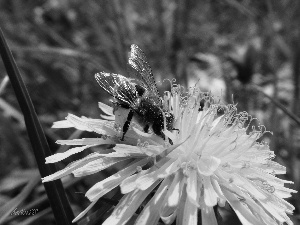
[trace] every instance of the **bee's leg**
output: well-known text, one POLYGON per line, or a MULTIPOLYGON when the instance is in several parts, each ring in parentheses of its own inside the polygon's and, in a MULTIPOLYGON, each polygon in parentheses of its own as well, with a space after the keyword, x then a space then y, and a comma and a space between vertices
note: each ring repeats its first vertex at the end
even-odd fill
POLYGON ((148 133, 149 129, 149 124, 147 124, 143 129, 145 133, 148 133))
POLYGON ((129 128, 129 126, 133 117, 134 113, 134 111, 130 110, 128 114, 127 119, 123 126, 123 134, 121 140, 122 141, 124 141, 124 137, 129 128))

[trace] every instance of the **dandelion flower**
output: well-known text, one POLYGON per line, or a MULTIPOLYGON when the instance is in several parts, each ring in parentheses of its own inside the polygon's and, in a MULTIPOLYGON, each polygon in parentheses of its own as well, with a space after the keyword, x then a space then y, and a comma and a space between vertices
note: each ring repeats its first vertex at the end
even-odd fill
POLYGON ((103 224, 107 225, 116 224, 125 224, 133 215, 149 194, 153 192, 153 197, 149 200, 137 218, 135 224, 157 224, 160 218, 165 224, 170 224, 176 220, 176 224, 186 224, 193 225, 198 223, 200 211, 203 225, 212 225, 218 223, 213 209, 215 205, 224 206, 227 201, 236 213, 242 224, 265 224, 269 225, 286 223, 293 224, 287 215, 292 213, 295 208, 284 199, 297 191, 286 188, 283 184, 292 182, 280 179, 274 175, 286 173, 285 167, 273 161, 274 155, 267 144, 256 142, 265 133, 261 130, 252 130, 245 124, 249 117, 247 113, 237 113, 234 105, 226 105, 214 104, 211 98, 206 97, 196 86, 184 97, 180 86, 173 85, 172 90, 165 96, 164 103, 174 116, 174 131, 164 130, 165 140, 154 134, 145 133, 136 120, 132 122, 124 140, 120 141, 122 124, 126 121, 128 110, 121 108, 117 109, 114 116, 110 107, 100 103, 100 108, 109 115, 103 119, 89 119, 84 117, 80 118, 69 114, 65 120, 54 123, 55 128, 66 128, 71 127, 99 134, 99 138, 88 138, 72 140, 59 140, 59 144, 77 146, 63 153, 58 153, 45 159, 47 163, 53 163, 91 147, 105 145, 111 145, 113 151, 108 153, 104 150, 100 150, 68 165, 65 169, 43 178, 43 182, 55 180, 72 173, 76 176, 84 176, 98 172, 121 161, 127 162, 128 166, 107 178, 97 183, 87 191, 86 196, 92 203, 73 220, 76 221, 83 217, 100 198, 119 185, 124 195, 112 213, 103 224), (223 113, 219 116, 221 107, 223 113))

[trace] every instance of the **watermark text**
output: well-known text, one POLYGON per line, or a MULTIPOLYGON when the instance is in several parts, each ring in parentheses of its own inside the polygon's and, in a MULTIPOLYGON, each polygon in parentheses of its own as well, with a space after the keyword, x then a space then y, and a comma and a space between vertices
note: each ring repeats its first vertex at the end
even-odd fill
POLYGON ((27 210, 23 209, 19 210, 16 208, 9 214, 12 216, 31 216, 35 215, 38 211, 38 209, 31 209, 27 210))

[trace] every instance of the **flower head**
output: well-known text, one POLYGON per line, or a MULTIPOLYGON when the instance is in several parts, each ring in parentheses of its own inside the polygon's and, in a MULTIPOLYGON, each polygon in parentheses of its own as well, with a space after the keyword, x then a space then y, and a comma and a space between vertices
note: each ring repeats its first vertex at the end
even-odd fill
POLYGON ((70 164, 64 169, 44 178, 43 182, 51 181, 72 173, 76 176, 84 176, 98 172, 121 161, 128 162, 127 167, 113 175, 97 183, 87 191, 86 196, 91 202, 90 206, 75 218, 75 222, 84 216, 97 200, 119 185, 124 195, 110 217, 102 224, 123 224, 129 220, 150 193, 154 193, 137 218, 136 224, 156 224, 161 218, 164 223, 169 224, 176 220, 177 224, 198 224, 198 211, 201 210, 202 224, 217 224, 213 207, 217 205, 224 206, 226 202, 230 204, 243 224, 279 224, 285 222, 289 224, 293 224, 287 215, 292 213, 294 207, 283 199, 288 197, 296 191, 284 187, 284 183, 293 183, 277 178, 274 174, 285 174, 285 168, 272 160, 275 156, 267 144, 256 142, 263 134, 262 130, 251 130, 245 124, 249 117, 247 113, 237 113, 234 105, 223 105, 214 103, 212 97, 208 97, 196 87, 192 88, 184 97, 180 85, 173 85, 171 92, 166 94, 163 102, 168 111, 174 115, 173 130, 164 130, 165 139, 152 133, 145 133, 137 120, 133 120, 123 142, 119 140, 122 135, 122 127, 129 111, 121 107, 115 110, 115 115, 112 114, 112 109, 104 104, 99 105, 107 115, 106 120, 82 118, 70 115, 63 121, 55 122, 54 127, 60 128, 73 127, 99 134, 99 138, 90 138, 58 141, 59 144, 78 145, 64 153, 59 153, 47 158, 45 162, 50 163, 59 161, 71 155, 93 146, 111 145, 113 151, 108 153, 104 150, 100 150, 70 164))

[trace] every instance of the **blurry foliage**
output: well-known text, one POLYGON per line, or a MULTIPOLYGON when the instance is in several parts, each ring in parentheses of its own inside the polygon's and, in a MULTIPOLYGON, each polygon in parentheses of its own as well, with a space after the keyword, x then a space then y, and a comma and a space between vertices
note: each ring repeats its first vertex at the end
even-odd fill
MULTIPOLYGON (((296 182, 291 187, 299 191, 300 187, 300 155, 299 126, 259 92, 252 89, 250 85, 257 85, 267 94, 282 104, 296 116, 300 117, 299 99, 300 41, 300 2, 296 0, 259 1, 213 0, 196 1, 172 0, 132 0, 128 1, 114 0, 110 1, 102 0, 73 1, 67 0, 47 0, 41 1, 1 0, 0 5, 0 25, 9 43, 42 123, 53 152, 59 149, 54 140, 67 138, 73 133, 64 131, 49 129, 54 121, 62 120, 68 112, 95 118, 99 117, 100 112, 96 102, 101 101, 109 104, 108 95, 101 90, 94 80, 94 73, 102 71, 126 74, 127 54, 132 43, 139 45, 147 55, 161 91, 169 87, 167 82, 161 80, 176 78, 176 82, 186 85, 199 81, 204 90, 216 90, 224 102, 237 103, 240 111, 247 111, 274 133, 265 137, 266 142, 269 138, 271 147, 277 155, 276 160, 287 167, 287 174, 285 178, 296 182)), ((9 82, 0 92, 0 181, 6 181, 17 176, 11 176, 9 172, 24 170, 35 168, 35 163, 24 127, 18 115, 19 107, 9 82)), ((75 184, 68 189, 70 200, 76 214, 83 210, 89 202, 82 196, 95 180, 102 180, 110 170, 105 170, 102 174, 95 175, 75 184)), ((14 191, 1 190, 4 184, 0 182, 0 203, 2 204, 17 195, 14 191)), ((298 193, 289 200, 297 208, 292 219, 296 224, 299 219, 300 202, 298 193)), ((31 203, 38 197, 35 191, 23 204, 27 205, 31 203)), ((4 79, 6 72, 2 63, 0 63, 0 82, 4 79)), ((37 219, 48 222, 53 218, 44 210, 46 216, 37 219)), ((42 210, 48 207, 45 203, 36 206, 42 210)), ((7 223, 21 218, 11 216, 7 223)), ((58 168, 64 168, 59 163, 58 168)))

